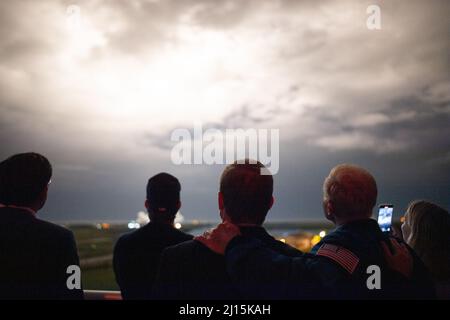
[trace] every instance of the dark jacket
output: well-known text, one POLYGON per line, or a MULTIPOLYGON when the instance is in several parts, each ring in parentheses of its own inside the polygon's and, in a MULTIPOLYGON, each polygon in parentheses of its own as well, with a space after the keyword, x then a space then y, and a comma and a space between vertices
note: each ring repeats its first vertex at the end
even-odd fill
POLYGON ((68 266, 73 265, 79 265, 79 261, 76 244, 72 232, 60 226, 38 219, 30 212, 15 208, 0 208, 0 299, 83 299, 83 291, 75 289, 69 290, 66 283, 68 278, 71 274, 66 273, 68 266))
POLYGON ((150 222, 143 227, 133 232, 121 236, 115 245, 113 263, 116 280, 121 290, 122 295, 124 299, 151 299, 151 291, 159 263, 161 252, 167 247, 186 241, 191 240, 193 237, 176 229, 170 225, 150 222))
MULTIPOLYGON (((192 240, 169 248, 164 251, 162 256, 159 270, 154 289, 154 294, 156 298, 160 299, 213 300, 241 299, 244 297, 240 291, 232 282, 227 273, 224 256, 217 254, 210 250, 198 241, 192 240)), ((295 256, 301 253, 295 249, 275 239, 266 232, 264 228, 260 227, 242 227, 241 232, 247 236, 259 240, 263 246, 269 248, 275 252, 288 256, 295 256)), ((252 293, 249 298, 255 298, 259 297, 259 291, 265 288, 259 283, 251 283, 244 290, 252 293)))
POLYGON ((279 298, 288 299, 311 298, 344 299, 430 299, 434 298, 434 288, 428 272, 423 264, 414 252, 410 250, 414 260, 414 272, 411 279, 407 279, 389 268, 385 261, 380 243, 388 240, 388 236, 382 233, 376 221, 368 219, 347 224, 338 228, 327 236, 313 248, 311 252, 300 257, 290 258, 269 250, 262 244, 244 237, 238 237, 232 240, 226 249, 227 269, 235 283, 242 284, 250 275, 263 281, 277 281, 286 285, 276 288, 277 293, 273 292, 279 298), (369 289, 367 283, 373 271, 368 272, 368 267, 374 265, 380 268, 381 289, 369 289))

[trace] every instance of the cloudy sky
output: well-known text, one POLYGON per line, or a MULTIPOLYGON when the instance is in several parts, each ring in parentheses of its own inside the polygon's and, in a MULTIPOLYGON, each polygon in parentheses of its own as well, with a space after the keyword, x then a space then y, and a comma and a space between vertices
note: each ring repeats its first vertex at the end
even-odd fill
POLYGON ((379 184, 379 202, 392 202, 400 215, 409 201, 418 198, 430 199, 450 209, 450 64, 449 55, 450 5, 448 1, 242 1, 144 0, 25 1, 2 1, 0 7, 0 159, 19 152, 35 151, 46 155, 55 166, 48 204, 40 216, 52 220, 129 220, 143 208, 146 180, 159 171, 168 171, 178 176, 182 184, 183 215, 188 219, 217 219, 216 192, 222 165, 175 165, 171 163, 171 132, 177 128, 191 128, 197 123, 216 128, 263 128, 280 130, 280 169, 275 178, 276 204, 269 215, 273 219, 321 219, 321 188, 323 179, 336 163, 349 162, 364 166, 374 174, 379 184), (381 30, 368 30, 366 7, 377 3, 381 9, 381 30))

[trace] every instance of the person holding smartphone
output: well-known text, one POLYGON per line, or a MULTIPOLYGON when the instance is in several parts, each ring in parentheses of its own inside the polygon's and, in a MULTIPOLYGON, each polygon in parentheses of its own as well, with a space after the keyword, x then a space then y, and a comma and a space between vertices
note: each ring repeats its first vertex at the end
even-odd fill
POLYGON ((257 281, 263 282, 270 281, 285 284, 279 287, 278 298, 296 299, 306 297, 313 287, 313 294, 320 294, 312 298, 344 299, 435 299, 434 287, 426 268, 414 252, 404 244, 399 244, 407 249, 412 260, 412 273, 404 277, 399 277, 396 260, 389 258, 390 254, 388 246, 392 239, 388 234, 382 232, 377 222, 371 218, 373 208, 376 204, 377 188, 374 177, 366 170, 355 165, 343 164, 333 168, 325 180, 323 189, 324 195, 323 205, 325 217, 336 225, 336 229, 321 240, 309 253, 299 257, 288 257, 263 247, 258 241, 241 236, 232 229, 222 226, 196 239, 217 252, 225 255, 227 269, 236 285, 245 290, 246 283, 257 281), (369 286, 369 272, 378 269, 382 285, 378 287, 369 286))

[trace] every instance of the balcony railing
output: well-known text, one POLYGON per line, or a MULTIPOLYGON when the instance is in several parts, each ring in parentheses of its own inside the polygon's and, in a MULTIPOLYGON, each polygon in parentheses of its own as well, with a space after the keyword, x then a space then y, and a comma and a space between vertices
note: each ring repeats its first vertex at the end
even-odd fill
POLYGON ((122 300, 122 297, 120 291, 115 291, 95 290, 84 290, 84 294, 85 300, 122 300))

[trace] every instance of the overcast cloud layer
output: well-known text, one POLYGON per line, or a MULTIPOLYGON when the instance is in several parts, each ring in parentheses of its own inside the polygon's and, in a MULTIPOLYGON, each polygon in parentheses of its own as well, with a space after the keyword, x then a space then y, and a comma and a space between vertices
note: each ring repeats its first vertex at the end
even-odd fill
POLYGON ((382 30, 368 30, 366 8, 377 1, 126 1, 89 1, 1 1, 0 9, 0 157, 31 150, 45 154, 54 165, 54 176, 48 204, 41 215, 52 220, 125 220, 134 218, 143 206, 146 179, 161 170, 175 173, 182 181, 183 215, 188 219, 217 220, 216 195, 219 176, 224 166, 176 166, 170 163, 170 134, 174 128, 192 128, 195 122, 217 128, 280 128, 280 171, 275 177, 276 204, 270 214, 271 219, 321 218, 321 185, 329 170, 339 162, 351 162, 364 166, 374 173, 379 184, 379 202, 393 202, 400 214, 410 200, 428 198, 450 208, 450 78, 449 1, 400 1, 380 2, 382 30), (80 8, 80 20, 73 15, 80 8))

